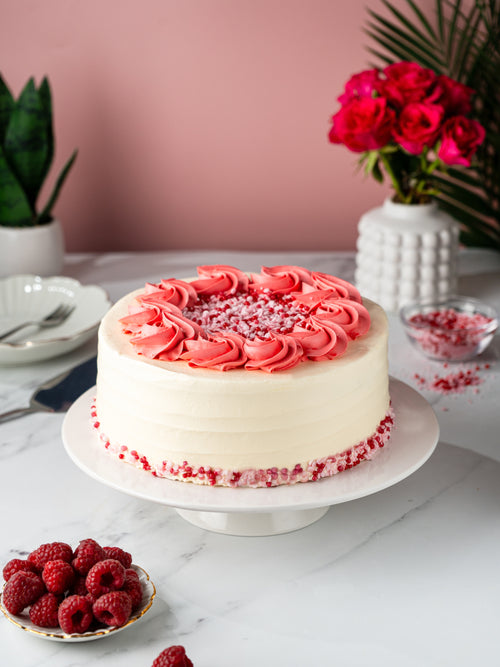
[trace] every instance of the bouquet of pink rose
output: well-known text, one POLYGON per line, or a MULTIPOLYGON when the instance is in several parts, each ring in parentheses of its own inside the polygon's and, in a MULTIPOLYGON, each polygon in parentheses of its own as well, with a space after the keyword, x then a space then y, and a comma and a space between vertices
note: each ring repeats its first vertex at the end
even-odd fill
POLYGON ((356 74, 346 83, 344 92, 338 99, 342 107, 332 118, 329 140, 333 143, 345 145, 351 151, 361 154, 360 162, 366 172, 382 183, 384 169, 390 178, 395 191, 394 202, 415 204, 427 202, 434 195, 438 194, 432 176, 435 171, 446 172, 448 166, 471 166, 473 156, 485 137, 485 131, 480 123, 469 117, 472 109, 472 89, 444 75, 438 75, 414 62, 400 62, 387 66, 384 70, 372 69, 356 74))

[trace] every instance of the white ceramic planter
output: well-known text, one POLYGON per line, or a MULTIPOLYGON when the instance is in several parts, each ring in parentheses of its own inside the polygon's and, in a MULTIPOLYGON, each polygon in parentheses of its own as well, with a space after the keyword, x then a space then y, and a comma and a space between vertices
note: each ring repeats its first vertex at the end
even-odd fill
POLYGON ((17 274, 33 274, 43 276, 59 275, 62 269, 64 260, 64 240, 61 226, 59 220, 54 220, 49 224, 32 227, 15 228, 0 226, 0 277, 5 277, 17 274))
POLYGON ((457 291, 457 265, 459 226, 457 222, 433 203, 422 205, 397 204, 387 199, 383 205, 364 214, 359 222, 356 261, 355 282, 362 295, 374 300, 389 312, 395 312, 409 302, 446 298, 457 291))

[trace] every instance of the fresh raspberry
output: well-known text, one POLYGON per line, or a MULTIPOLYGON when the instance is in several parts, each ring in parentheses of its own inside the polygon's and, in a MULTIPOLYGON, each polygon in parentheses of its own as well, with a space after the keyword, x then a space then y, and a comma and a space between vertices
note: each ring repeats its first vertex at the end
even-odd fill
POLYGON ((117 560, 126 568, 130 568, 132 561, 132 555, 119 547, 115 546, 104 546, 103 549, 106 555, 106 558, 109 558, 117 560))
POLYGON ((12 614, 16 615, 22 612, 24 608, 32 604, 46 592, 42 579, 38 575, 31 572, 21 570, 14 574, 5 585, 3 592, 3 602, 6 609, 12 614))
POLYGON ((54 542, 41 545, 27 556, 28 561, 32 562, 40 573, 47 562, 53 560, 62 560, 70 563, 73 557, 73 552, 71 548, 68 544, 61 542, 54 542))
POLYGON ((97 598, 106 593, 121 589, 125 580, 125 569, 119 561, 112 559, 106 559, 99 562, 92 566, 87 575, 86 580, 86 587, 90 594, 97 598))
POLYGON ((126 578, 127 577, 132 577, 138 580, 139 582, 139 576, 136 570, 132 568, 127 568, 125 571, 126 578))
POLYGON ((184 647, 176 644, 175 646, 171 646, 161 652, 153 662, 152 667, 193 667, 193 663, 186 655, 184 647))
POLYGON ((37 569, 34 564, 27 560, 23 559, 12 559, 4 566, 3 571, 3 577, 5 581, 8 581, 11 577, 14 574, 18 571, 29 571, 37 574, 37 569))
POLYGON ((99 544, 94 540, 89 538, 81 541, 75 551, 75 557, 72 562, 73 567, 78 574, 86 575, 93 565, 106 558, 105 552, 99 544))
POLYGON ((141 604, 143 595, 142 586, 137 574, 134 570, 128 569, 125 572, 125 581, 123 585, 122 590, 128 593, 131 599, 132 605, 132 611, 138 608, 141 604))
POLYGON ((92 604, 86 597, 77 595, 71 595, 64 599, 59 606, 58 613, 58 619, 61 629, 67 634, 81 634, 87 631, 93 621, 92 604))
POLYGON ((31 605, 29 612, 30 619, 36 626, 46 628, 54 628, 59 626, 58 615, 58 610, 62 597, 51 593, 47 593, 43 595, 31 605))
POLYGON ((88 594, 88 590, 87 590, 85 582, 87 577, 83 575, 75 575, 74 583, 71 590, 71 594, 74 594, 84 596, 88 594))
POLYGON ((75 579, 75 573, 70 563, 62 560, 53 560, 46 563, 42 572, 42 578, 46 586, 48 592, 56 594, 62 594, 69 590, 73 584, 75 579))
POLYGON ((130 596, 125 591, 112 591, 101 596, 93 605, 93 612, 96 619, 108 626, 115 626, 119 627, 124 625, 129 619, 131 614, 132 604, 130 596))

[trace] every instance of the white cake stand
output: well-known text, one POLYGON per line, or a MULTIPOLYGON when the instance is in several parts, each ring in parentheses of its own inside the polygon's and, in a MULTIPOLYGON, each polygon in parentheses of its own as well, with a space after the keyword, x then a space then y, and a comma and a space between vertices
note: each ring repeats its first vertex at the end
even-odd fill
POLYGON ((274 535, 300 529, 320 519, 332 505, 357 499, 378 492, 399 482, 421 467, 434 451, 439 437, 439 426, 432 408, 418 392, 400 381, 390 378, 390 390, 396 421, 390 442, 374 459, 342 473, 314 482, 268 488, 232 488, 203 486, 158 478, 124 463, 107 452, 91 424, 90 411, 95 388, 90 389, 77 400, 69 410, 63 422, 62 437, 67 453, 79 468, 93 478, 115 489, 140 498, 173 507, 187 521, 201 528, 220 533, 243 536, 257 536, 274 535))

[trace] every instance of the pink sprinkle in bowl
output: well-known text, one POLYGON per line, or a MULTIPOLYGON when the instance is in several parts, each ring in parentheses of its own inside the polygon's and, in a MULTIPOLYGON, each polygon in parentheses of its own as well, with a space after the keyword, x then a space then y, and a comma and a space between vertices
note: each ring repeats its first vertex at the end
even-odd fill
POLYGON ((416 349, 430 359, 451 362, 462 362, 472 359, 483 352, 491 342, 498 326, 498 317, 496 311, 490 306, 474 298, 461 296, 455 296, 445 300, 430 302, 422 302, 407 304, 400 311, 400 318, 409 340, 416 349))

